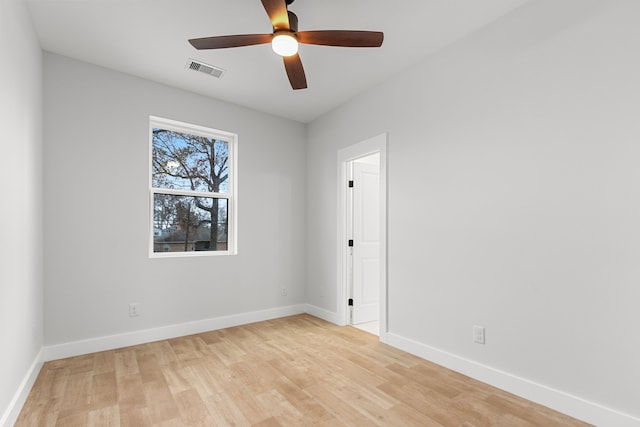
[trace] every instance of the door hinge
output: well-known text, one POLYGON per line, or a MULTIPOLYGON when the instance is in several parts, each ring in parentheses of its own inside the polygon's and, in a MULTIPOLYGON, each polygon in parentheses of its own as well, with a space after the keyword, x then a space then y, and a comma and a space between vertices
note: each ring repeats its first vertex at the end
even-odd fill
POLYGON ((348 186, 349 188, 353 188, 354 186, 354 182, 355 181, 352 180, 348 181, 348 186))
POLYGON ((351 298, 349 298, 348 301, 348 306, 352 306, 354 305, 353 303, 353 299, 351 298))
POLYGON ((354 242, 351 238, 349 241, 348 239, 348 245, 349 247, 353 247, 354 246, 354 242))

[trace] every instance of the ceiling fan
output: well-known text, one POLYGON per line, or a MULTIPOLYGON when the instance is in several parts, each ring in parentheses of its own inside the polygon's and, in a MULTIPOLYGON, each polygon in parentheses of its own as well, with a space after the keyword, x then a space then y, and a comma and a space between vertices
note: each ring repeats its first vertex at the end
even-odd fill
POLYGON ((291 85, 294 90, 307 88, 306 75, 298 51, 298 43, 344 47, 381 47, 384 37, 383 32, 348 30, 298 31, 298 17, 292 12, 288 10, 288 6, 295 0, 261 0, 266 12, 272 23, 274 33, 262 34, 251 34, 218 36, 190 39, 189 42, 197 49, 219 49, 271 43, 273 50, 283 58, 286 71, 291 85))

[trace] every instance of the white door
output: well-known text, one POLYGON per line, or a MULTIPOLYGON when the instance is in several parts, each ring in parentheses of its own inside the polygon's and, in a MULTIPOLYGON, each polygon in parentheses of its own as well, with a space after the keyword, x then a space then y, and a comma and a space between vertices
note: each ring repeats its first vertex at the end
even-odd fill
POLYGON ((379 154, 353 162, 353 217, 352 221, 353 249, 353 258, 352 262, 353 280, 352 294, 353 298, 353 312, 352 323, 357 324, 379 320, 380 305, 380 203, 379 154))

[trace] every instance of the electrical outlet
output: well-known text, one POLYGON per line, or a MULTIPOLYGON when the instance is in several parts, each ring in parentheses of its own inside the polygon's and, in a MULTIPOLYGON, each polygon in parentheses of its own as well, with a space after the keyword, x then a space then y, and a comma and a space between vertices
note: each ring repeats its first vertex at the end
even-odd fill
POLYGON ((140 309, 141 303, 130 303, 129 306, 129 316, 132 317, 138 317, 140 314, 140 309))
POLYGON ((485 344, 485 328, 481 326, 473 326, 473 341, 476 343, 481 344, 485 344))
POLYGON ((287 295, 287 291, 286 287, 282 287, 281 290, 281 294, 282 296, 286 296, 287 295))

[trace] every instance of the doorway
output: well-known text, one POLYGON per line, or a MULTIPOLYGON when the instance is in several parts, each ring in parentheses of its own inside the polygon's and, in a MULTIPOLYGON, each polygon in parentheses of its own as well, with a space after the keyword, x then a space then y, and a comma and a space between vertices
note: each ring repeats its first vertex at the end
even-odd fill
POLYGON ((338 220, 338 314, 342 324, 354 325, 380 336, 380 340, 384 342, 387 329, 387 298, 386 237, 387 229, 386 214, 387 210, 386 191, 386 155, 387 135, 383 134, 338 151, 339 185, 338 220))
POLYGON ((372 333, 377 333, 379 329, 380 306, 380 217, 379 152, 353 160, 347 166, 351 174, 349 182, 348 201, 348 230, 350 246, 348 262, 350 271, 349 278, 350 324, 372 333))

